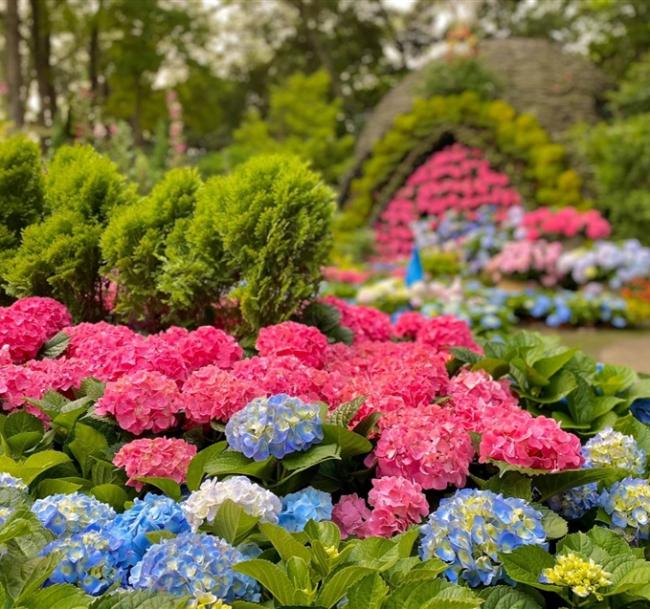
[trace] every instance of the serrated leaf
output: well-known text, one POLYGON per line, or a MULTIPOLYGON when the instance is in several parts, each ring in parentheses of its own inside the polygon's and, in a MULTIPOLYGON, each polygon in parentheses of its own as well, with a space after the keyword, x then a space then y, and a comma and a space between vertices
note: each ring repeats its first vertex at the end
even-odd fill
POLYGON ((16 606, 21 606, 27 609, 84 609, 88 607, 92 598, 84 593, 78 588, 70 584, 58 584, 34 591, 25 597, 21 596, 16 602, 16 606))
POLYGON ((205 466, 209 461, 224 452, 227 446, 227 442, 223 441, 214 444, 200 451, 194 456, 189 465, 186 478, 186 483, 189 490, 193 491, 198 489, 201 483, 204 474, 205 466))
POLYGON ((263 479, 269 476, 275 467, 276 460, 272 457, 262 461, 255 461, 246 457, 241 453, 231 450, 225 450, 225 451, 208 459, 204 465, 204 473, 211 476, 223 476, 231 474, 242 474, 251 477, 263 479))
POLYGON ((103 396, 106 384, 92 377, 90 377, 83 380, 80 386, 80 394, 89 398, 94 401, 99 400, 103 396))
POLYGON ((56 358, 63 354, 66 351, 70 341, 70 337, 66 333, 61 331, 56 334, 44 343, 39 352, 37 357, 41 359, 51 359, 56 358))
POLYGON ((347 595, 348 599, 347 609, 379 609, 389 590, 387 585, 379 574, 373 573, 363 578, 355 585, 350 590, 347 595))
POLYGON ((348 589, 367 575, 373 573, 373 569, 357 566, 347 566, 337 571, 325 581, 318 595, 316 602, 327 609, 333 606, 347 593, 348 589))
POLYGON ((543 569, 553 567, 555 563, 553 556, 548 552, 537 546, 533 545, 526 545, 515 549, 510 553, 499 553, 499 559, 502 563, 507 574, 514 581, 532 586, 539 589, 555 591, 559 590, 558 587, 540 583, 539 579, 543 569))
POLYGON ((312 559, 309 551, 304 545, 299 542, 286 530, 281 527, 268 523, 262 523, 259 527, 264 536, 269 540, 280 556, 282 560, 287 561, 290 557, 295 556, 299 557, 307 563, 312 559))
POLYGON ((563 538, 568 532, 568 525, 566 520, 545 506, 535 505, 535 508, 543 514, 542 522, 547 539, 551 540, 563 538))
POLYGON ((522 498, 530 502, 532 494, 531 485, 531 479, 527 476, 521 473, 514 471, 508 471, 501 475, 493 476, 485 482, 483 488, 502 494, 506 496, 522 498))
POLYGON ((162 491, 166 495, 176 501, 180 501, 182 495, 180 485, 176 482, 168 478, 160 477, 140 477, 136 480, 155 487, 162 491))
POLYGON ((121 591, 117 594, 105 594, 95 599, 90 605, 89 609, 184 609, 187 605, 189 598, 188 596, 178 596, 172 595, 158 591, 148 591, 121 591))
POLYGON ((485 589, 479 592, 480 596, 485 600, 480 609, 542 609, 542 605, 535 601, 532 596, 520 590, 507 586, 496 586, 485 589))
POLYGON ((120 511, 124 508, 124 504, 128 500, 128 496, 125 490, 119 485, 108 483, 93 486, 90 490, 90 494, 94 496, 99 500, 112 506, 115 510, 120 511))
POLYGON ((353 431, 357 434, 367 438, 371 436, 376 430, 377 423, 381 417, 381 413, 373 412, 365 417, 354 427, 353 431))
POLYGON ((244 511, 242 507, 238 505, 229 499, 225 499, 220 506, 218 511, 210 527, 213 533, 227 541, 233 545, 236 545, 258 524, 259 518, 250 515, 244 511))
POLYGON ((286 457, 282 461, 283 468, 290 472, 295 473, 303 471, 328 460, 341 460, 339 448, 336 444, 321 444, 312 447, 306 451, 301 453, 294 453, 286 457))
POLYGON ((630 474, 627 470, 608 468, 586 468, 577 470, 566 470, 561 472, 541 475, 535 478, 533 485, 539 493, 538 500, 542 502, 557 494, 566 490, 593 482, 603 482, 606 484, 612 484, 630 474))
POLYGON ((372 444, 363 435, 350 431, 345 427, 326 424, 323 425, 324 443, 333 443, 340 448, 340 454, 342 458, 346 458, 369 453, 372 449, 372 444))
POLYGON ((38 489, 37 496, 41 498, 56 494, 67 494, 75 492, 84 487, 83 484, 67 481, 60 479, 43 479, 38 485, 38 489))
POLYGON ((67 447, 79 463, 85 477, 90 474, 92 463, 90 457, 95 455, 101 456, 108 447, 108 443, 104 435, 92 427, 81 423, 77 423, 74 428, 74 435, 71 441, 67 443, 67 447))
POLYGON ((257 581, 266 589, 283 605, 290 605, 293 601, 293 594, 294 590, 290 580, 284 570, 270 561, 259 559, 254 559, 236 564, 233 568, 237 572, 242 573, 251 577, 257 581))
POLYGON ((346 403, 342 404, 329 414, 327 422, 330 424, 347 428, 356 415, 362 405, 367 398, 360 396, 346 403))

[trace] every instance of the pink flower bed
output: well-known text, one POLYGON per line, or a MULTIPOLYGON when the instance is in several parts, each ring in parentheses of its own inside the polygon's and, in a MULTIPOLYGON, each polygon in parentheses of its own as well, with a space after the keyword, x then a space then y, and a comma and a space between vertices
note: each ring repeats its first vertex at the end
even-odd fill
POLYGON ((509 241, 501 251, 488 262, 485 271, 492 276, 493 280, 498 281, 507 277, 513 277, 517 279, 539 279, 544 286, 549 287, 557 284, 562 276, 558 268, 558 262, 563 251, 561 243, 557 242, 548 242, 543 240, 535 241, 509 241))
POLYGON ((572 207, 568 207, 557 210, 546 208, 541 208, 528 212, 523 216, 521 225, 525 232, 526 238, 530 240, 544 239, 570 238, 581 236, 594 240, 607 238, 611 233, 611 227, 608 221, 596 210, 582 212, 572 207))

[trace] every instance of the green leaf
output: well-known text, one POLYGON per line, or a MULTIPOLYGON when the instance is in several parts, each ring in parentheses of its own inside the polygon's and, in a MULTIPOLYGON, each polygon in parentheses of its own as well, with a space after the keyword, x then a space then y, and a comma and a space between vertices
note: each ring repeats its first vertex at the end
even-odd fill
POLYGON ((364 455, 368 453, 372 450, 372 444, 364 436, 350 430, 345 427, 339 427, 335 425, 323 425, 323 443, 335 443, 341 450, 341 457, 345 459, 359 455, 364 455))
POLYGON ((374 573, 366 576, 362 579, 350 589, 347 595, 348 599, 347 609, 380 609, 381 605, 389 590, 388 586, 378 574, 374 573))
POLYGON ((187 606, 188 600, 188 596, 177 596, 168 594, 158 591, 148 591, 122 591, 118 594, 105 594, 95 599, 91 604, 89 609, 183 609, 187 606))
POLYGON ((241 474, 256 478, 264 479, 269 477, 273 471, 275 463, 275 459, 271 457, 263 461, 255 461, 246 457, 242 454, 238 452, 230 450, 226 450, 208 459, 204 465, 204 473, 210 476, 223 476, 231 474, 241 474))
POLYGON ((310 540, 318 540, 326 547, 333 547, 338 549, 341 537, 340 531, 336 524, 330 521, 325 521, 317 522, 311 519, 306 525, 304 531, 310 540))
POLYGON ((163 477, 139 477, 137 480, 155 487, 162 491, 166 495, 176 501, 180 501, 182 495, 180 485, 173 480, 163 477))
POLYGON ((570 361, 576 352, 576 349, 566 349, 554 355, 542 358, 538 360, 533 364, 533 368, 543 376, 543 377, 550 378, 570 361))
POLYGON ((204 469, 206 464, 209 460, 218 456, 226 449, 227 443, 223 441, 209 446, 196 454, 191 461, 189 465, 186 480, 187 487, 191 491, 197 490, 201 483, 204 473, 204 469))
POLYGON ((124 504, 129 499, 125 489, 118 485, 110 483, 106 483, 104 484, 99 484, 92 487, 89 492, 99 500, 112 506, 115 510, 120 511, 124 508, 124 504))
POLYGON ((60 479, 43 479, 38 485, 38 489, 37 496, 40 498, 59 493, 63 494, 67 494, 75 492, 84 487, 82 484, 71 482, 60 479))
POLYGON ((366 399, 365 397, 357 397, 350 401, 339 406, 333 411, 330 414, 327 421, 330 424, 342 427, 347 428, 356 415, 362 405, 366 399))
POLYGON ((37 357, 41 359, 49 358, 50 359, 57 358, 65 352, 70 342, 70 338, 66 333, 61 331, 56 334, 44 343, 39 352, 37 357))
POLYGON ((151 544, 156 544, 168 539, 173 539, 178 535, 167 530, 156 530, 145 533, 146 537, 151 544))
POLYGON ((499 475, 493 476, 485 482, 484 488, 502 494, 506 496, 522 498, 530 502, 532 494, 531 485, 531 479, 527 476, 515 471, 508 471, 501 476, 499 475))
POLYGON ((10 414, 6 417, 3 432, 6 438, 10 438, 18 434, 26 432, 38 432, 42 436, 44 432, 44 428, 42 422, 36 417, 24 411, 18 411, 10 414))
POLYGON ((514 581, 532 586, 539 589, 555 591, 559 590, 558 587, 540 583, 539 578, 543 569, 553 567, 555 563, 553 556, 551 554, 539 547, 534 545, 527 545, 516 548, 512 553, 499 553, 499 559, 502 563, 507 574, 514 581))
POLYGON ((482 359, 482 356, 475 352, 469 349, 462 347, 453 347, 449 349, 454 358, 464 363, 475 363, 482 359))
POLYGON ((541 475, 535 478, 533 485, 537 490, 539 494, 538 501, 543 502, 555 495, 566 490, 593 482, 603 482, 609 485, 629 475, 627 470, 608 468, 587 468, 576 470, 566 470, 561 472, 541 475))
POLYGON ((105 388, 105 384, 94 378, 90 377, 81 382, 80 389, 80 394, 89 398, 94 401, 99 400, 103 395, 105 388))
POLYGON ((649 454, 650 454, 650 426, 643 424, 631 415, 628 415, 619 419, 614 426, 614 429, 624 434, 633 436, 637 442, 637 444, 649 454))
POLYGON ((565 519, 564 519, 554 512, 544 506, 538 505, 533 506, 543 514, 542 523, 548 540, 560 539, 568 534, 568 525, 565 519))
POLYGON ((58 584, 34 591, 25 598, 20 598, 15 602, 26 609, 84 609, 89 606, 92 598, 84 593, 78 588, 70 584, 58 584))
POLYGON ((381 413, 373 412, 365 417, 354 427, 353 431, 359 435, 367 438, 375 431, 377 423, 381 417, 381 413))
POLYGON ((311 559, 311 555, 308 549, 294 538, 291 534, 282 527, 267 523, 260 524, 260 530, 272 544, 280 556, 283 561, 288 561, 291 556, 296 556, 309 563, 311 559))
POLYGON ((294 453, 284 458, 281 463, 284 469, 295 474, 302 471, 329 460, 340 460, 340 455, 338 446, 331 444, 320 444, 311 448, 304 452, 298 453, 294 453))
POLYGON ((347 593, 348 589, 364 577, 374 572, 374 570, 369 568, 357 566, 347 566, 336 572, 325 581, 317 598, 317 603, 328 609, 333 606, 347 593))
POLYGON ((67 447, 79 463, 85 477, 90 473, 92 462, 90 456, 102 456, 108 447, 108 443, 104 435, 92 427, 81 423, 77 423, 74 428, 74 437, 67 445, 67 447))
POLYGON ((278 566, 268 561, 261 559, 254 559, 247 561, 241 562, 233 566, 234 571, 242 573, 251 577, 257 581, 266 589, 283 605, 290 605, 293 601, 293 595, 294 589, 285 571, 278 566))
POLYGON ((480 609, 542 609, 542 605, 537 602, 532 596, 521 590, 507 586, 494 586, 478 592, 484 600, 483 604, 480 609))
MULTIPOLYGON (((26 484, 30 484, 40 475, 57 466, 71 462, 70 458, 63 452, 51 450, 45 450, 32 455, 20 464, 19 471, 17 475, 22 478, 26 484)), ((0 463, 0 469, 2 469, 1 462, 0 463)))
POLYGON ((473 592, 463 587, 454 585, 445 588, 436 594, 434 598, 422 606, 422 609, 479 609, 482 603, 482 599, 473 592))
POLYGON ((243 508, 229 499, 225 499, 220 506, 214 520, 210 526, 211 530, 218 536, 235 545, 241 541, 257 524, 259 519, 246 513, 243 508))

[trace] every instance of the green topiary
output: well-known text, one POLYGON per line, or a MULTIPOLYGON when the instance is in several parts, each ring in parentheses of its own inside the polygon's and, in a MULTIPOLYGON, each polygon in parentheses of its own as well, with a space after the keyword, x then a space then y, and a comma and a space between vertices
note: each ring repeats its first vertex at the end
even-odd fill
POLYGON ((196 197, 202 183, 197 171, 188 167, 169 171, 164 178, 144 200, 118 210, 114 214, 102 236, 101 246, 105 264, 105 273, 114 280, 118 287, 118 296, 115 311, 132 319, 156 321, 165 315, 167 307, 163 304, 164 296, 158 288, 168 236, 179 226, 185 227, 196 205, 196 197))
POLYGON ((76 318, 93 320, 102 316, 102 283, 99 278, 100 256, 98 245, 102 229, 101 225, 95 221, 89 221, 78 211, 65 209, 51 215, 43 221, 32 225, 25 229, 20 248, 4 270, 4 278, 7 283, 7 292, 16 297, 35 295, 52 296, 65 304, 76 318))
POLYGON ((23 136, 15 136, 0 142, 0 257, 10 249, 14 248, 19 244, 21 231, 27 226, 40 218, 43 208, 43 181, 40 151, 38 145, 23 136))
POLYGON ((52 213, 41 222, 30 226, 24 230, 21 244, 13 256, 3 264, 3 279, 8 293, 17 297, 31 295, 51 296, 65 303, 77 319, 99 319, 103 313, 103 282, 99 274, 101 259, 99 243, 103 226, 111 210, 135 200, 135 189, 121 176, 112 162, 86 146, 67 147, 60 148, 50 165, 45 182, 45 207, 52 213))
POLYGON ((93 218, 105 224, 112 209, 135 200, 135 187, 120 174, 116 165, 108 158, 95 151, 92 147, 86 145, 62 146, 57 152, 49 166, 46 178, 46 187, 45 206, 48 211, 53 212, 63 209, 72 209, 78 211, 87 219, 93 218))

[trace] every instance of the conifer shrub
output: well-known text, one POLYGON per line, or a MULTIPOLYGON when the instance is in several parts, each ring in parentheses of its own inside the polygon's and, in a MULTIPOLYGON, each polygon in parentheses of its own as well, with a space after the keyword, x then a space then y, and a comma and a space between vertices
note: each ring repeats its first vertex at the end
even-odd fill
POLYGON ((99 319, 103 314, 103 293, 106 286, 100 276, 101 256, 99 243, 109 212, 136 199, 135 188, 122 177, 113 163, 87 146, 65 146, 58 151, 48 168, 44 189, 44 208, 49 214, 40 222, 32 224, 24 230, 21 243, 14 255, 3 263, 3 282, 8 293, 16 297, 35 295, 53 297, 63 302, 77 319, 99 319))
POLYGON ((169 171, 162 180, 145 199, 116 210, 102 236, 101 245, 105 272, 118 286, 115 312, 129 319, 157 321, 166 316, 168 308, 164 303, 165 295, 160 289, 159 283, 163 270, 165 251, 169 235, 175 233, 182 236, 196 205, 196 198, 202 182, 196 169, 180 168, 169 171))
POLYGON ((0 142, 0 258, 19 244, 21 230, 41 217, 43 206, 43 179, 39 146, 23 136, 14 136, 0 142))

